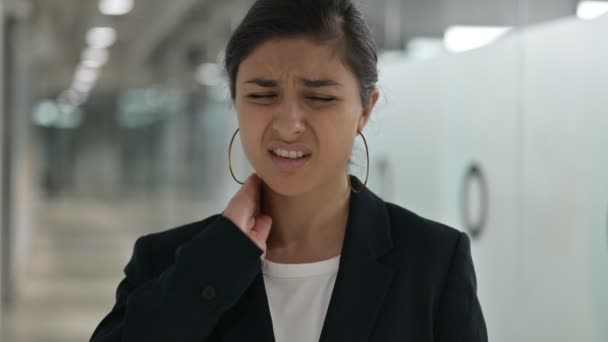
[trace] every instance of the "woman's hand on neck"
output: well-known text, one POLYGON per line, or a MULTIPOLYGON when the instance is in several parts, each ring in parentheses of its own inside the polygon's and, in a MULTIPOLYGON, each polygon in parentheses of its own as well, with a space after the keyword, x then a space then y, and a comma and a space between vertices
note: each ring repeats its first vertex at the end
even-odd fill
POLYGON ((341 249, 347 222, 350 193, 350 188, 346 177, 341 177, 342 181, 334 181, 321 185, 307 193, 297 196, 286 196, 276 193, 265 184, 263 188, 262 207, 263 212, 272 217, 273 226, 267 242, 268 247, 267 258, 275 262, 294 263, 313 262, 327 259, 339 254, 341 249))

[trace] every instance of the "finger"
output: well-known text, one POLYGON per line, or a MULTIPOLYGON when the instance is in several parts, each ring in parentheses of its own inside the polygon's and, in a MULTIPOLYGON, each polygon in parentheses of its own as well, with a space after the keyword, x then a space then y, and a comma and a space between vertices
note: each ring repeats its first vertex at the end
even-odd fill
POLYGON ((256 201, 252 196, 255 196, 255 181, 253 173, 247 179, 245 182, 237 192, 231 201, 236 207, 241 208, 239 211, 239 215, 243 221, 242 222, 246 223, 250 217, 255 217, 254 212, 256 201))
POLYGON ((242 195, 245 199, 246 203, 251 207, 247 209, 249 209, 252 216, 257 216, 259 211, 261 180, 255 173, 250 176, 245 184, 242 189, 242 195))
POLYGON ((247 179, 242 187, 243 192, 248 192, 255 191, 255 189, 256 189, 260 179, 259 178, 255 173, 252 173, 247 179))
POLYGON ((265 215, 257 218, 253 229, 256 233, 256 236, 264 243, 267 239, 271 230, 272 224, 272 220, 270 216, 265 215))
POLYGON ((259 178, 256 177, 254 173, 247 178, 247 179, 238 192, 239 195, 244 197, 247 198, 251 198, 255 197, 256 193, 256 190, 258 187, 259 178))
POLYGON ((246 227, 247 231, 253 230, 256 224, 256 219, 253 217, 249 217, 247 221, 247 223, 246 227))

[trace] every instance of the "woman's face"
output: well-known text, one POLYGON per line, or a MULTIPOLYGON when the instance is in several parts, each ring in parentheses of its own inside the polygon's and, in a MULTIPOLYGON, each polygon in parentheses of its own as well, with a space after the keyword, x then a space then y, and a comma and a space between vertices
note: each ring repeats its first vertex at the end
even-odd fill
POLYGON ((378 96, 377 91, 373 94, 371 104, 364 108, 360 99, 359 84, 353 73, 346 67, 332 47, 304 38, 287 38, 268 41, 261 45, 247 58, 240 65, 236 83, 235 103, 238 117, 242 145, 248 159, 258 174, 273 191, 288 196, 293 196, 324 187, 340 184, 346 180, 346 168, 358 130, 363 131, 378 96))

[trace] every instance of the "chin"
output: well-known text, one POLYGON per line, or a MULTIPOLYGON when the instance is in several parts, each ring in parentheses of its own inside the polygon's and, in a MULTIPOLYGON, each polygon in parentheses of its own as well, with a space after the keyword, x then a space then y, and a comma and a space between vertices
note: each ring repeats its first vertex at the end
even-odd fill
POLYGON ((293 197, 301 195, 311 191, 313 187, 310 183, 310 178, 307 178, 308 181, 303 181, 304 177, 297 175, 261 175, 261 177, 268 188, 274 192, 280 195, 287 197, 293 197))
POLYGON ((277 157, 269 154, 263 158, 257 160, 256 166, 257 173, 270 190, 280 195, 288 197, 293 197, 301 195, 311 191, 316 185, 316 176, 313 171, 312 159, 310 156, 304 165, 295 165, 298 169, 294 169, 294 165, 285 165, 285 161, 276 161, 277 157))

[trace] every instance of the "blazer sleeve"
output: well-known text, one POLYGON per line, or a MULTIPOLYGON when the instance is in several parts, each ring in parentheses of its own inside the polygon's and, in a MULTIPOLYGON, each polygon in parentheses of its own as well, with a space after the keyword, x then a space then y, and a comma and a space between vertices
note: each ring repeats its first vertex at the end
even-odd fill
POLYGON ((435 340, 441 342, 488 342, 487 330, 481 307, 477 295, 477 288, 476 277, 470 249, 470 240, 466 234, 460 233, 453 254, 444 289, 440 299, 437 318, 435 324, 435 340))
POLYGON ((155 243, 150 236, 141 237, 136 242, 132 258, 125 268, 125 277, 119 284, 116 294, 116 302, 110 313, 104 318, 95 330, 90 341, 95 342, 167 341, 196 342, 209 341, 213 331, 223 313, 235 304, 260 271, 260 257, 262 252, 252 240, 227 218, 219 216, 197 235, 177 249, 173 263, 159 274, 154 274, 153 256, 155 243))

